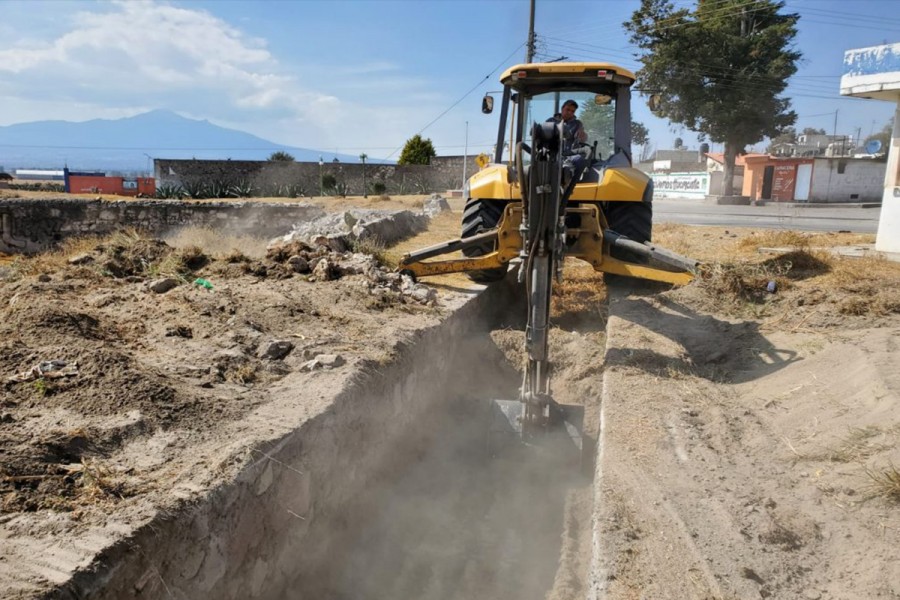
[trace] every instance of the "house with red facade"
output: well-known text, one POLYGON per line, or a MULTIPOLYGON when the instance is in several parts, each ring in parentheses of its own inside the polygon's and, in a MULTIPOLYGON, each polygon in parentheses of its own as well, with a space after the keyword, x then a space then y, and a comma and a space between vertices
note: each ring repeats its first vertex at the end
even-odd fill
MULTIPOLYGON (((743 166, 743 179, 740 193, 751 201, 840 203, 845 202, 880 202, 881 186, 886 166, 884 161, 869 158, 835 157, 787 157, 748 153, 737 158, 736 167, 743 166)), ((707 153, 711 163, 724 163, 722 153, 707 153)))
POLYGON ((127 177, 109 176, 101 172, 74 172, 66 168, 64 171, 65 193, 91 193, 130 196, 153 197, 155 193, 155 179, 151 177, 127 177))

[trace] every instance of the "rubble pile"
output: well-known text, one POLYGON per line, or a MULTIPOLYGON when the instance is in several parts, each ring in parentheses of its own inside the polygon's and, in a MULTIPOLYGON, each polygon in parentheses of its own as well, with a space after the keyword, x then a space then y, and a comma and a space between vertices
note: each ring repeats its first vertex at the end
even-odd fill
POLYGON ((267 259, 288 268, 294 273, 306 275, 309 281, 330 281, 353 275, 361 275, 370 294, 386 301, 393 299, 405 304, 410 302, 431 306, 436 305, 437 294, 433 288, 414 281, 411 277, 394 272, 381 265, 374 256, 360 252, 338 251, 333 248, 332 239, 319 235, 314 246, 296 239, 287 243, 269 245, 267 259))

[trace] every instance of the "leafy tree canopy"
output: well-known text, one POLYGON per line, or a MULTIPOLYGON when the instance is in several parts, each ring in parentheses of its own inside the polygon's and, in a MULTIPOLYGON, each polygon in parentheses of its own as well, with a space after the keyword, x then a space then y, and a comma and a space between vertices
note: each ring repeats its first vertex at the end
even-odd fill
POLYGON ((399 159, 397 163, 401 165, 408 164, 419 164, 426 165, 430 164, 432 158, 436 157, 436 152, 430 139, 423 139, 418 133, 406 142, 399 159))
POLYGON ((286 152, 282 151, 278 151, 271 154, 268 159, 269 161, 284 162, 292 162, 296 159, 292 155, 286 152))
POLYGON ((645 146, 649 141, 649 132, 646 126, 637 121, 632 121, 631 126, 632 143, 639 146, 645 146))
POLYGON ((775 153, 775 146, 779 144, 792 144, 797 143, 797 132, 794 127, 788 126, 780 133, 774 137, 772 137, 769 145, 766 151, 769 153, 775 153))
POLYGON ((676 137, 673 143, 674 149, 681 149, 684 147, 684 143, 682 138, 678 137, 676 137))
MULTIPOLYGON (((578 117, 581 121, 590 140, 598 140, 598 150, 603 157, 607 157, 613 153, 613 140, 608 138, 614 130, 615 107, 611 104, 601 105, 591 102, 585 102, 578 117)), ((649 141, 649 131, 643 124, 637 121, 632 121, 631 126, 632 144, 644 147, 649 141)))
POLYGON ((821 128, 805 127, 802 132, 803 135, 826 135, 825 129, 821 128))
POLYGON ((782 0, 722 0, 715 2, 699 0, 695 9, 676 8, 671 0, 641 0, 641 6, 624 25, 631 35, 631 40, 640 50, 638 57, 642 65, 637 74, 641 88, 660 97, 659 115, 702 134, 713 142, 724 143, 726 166, 723 194, 732 195, 734 160, 747 146, 776 135, 796 121, 796 115, 790 108, 790 100, 779 96, 786 87, 788 78, 796 72, 796 64, 801 55, 793 46, 799 14, 780 14, 784 6, 782 0))

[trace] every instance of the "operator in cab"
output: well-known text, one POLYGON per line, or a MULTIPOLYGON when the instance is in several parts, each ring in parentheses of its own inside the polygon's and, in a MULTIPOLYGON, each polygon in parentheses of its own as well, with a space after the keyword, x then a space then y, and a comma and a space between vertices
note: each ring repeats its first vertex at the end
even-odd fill
POLYGON ((564 158, 563 169, 565 175, 563 183, 565 187, 564 200, 567 200, 575 184, 580 178, 587 164, 587 158, 576 150, 587 142, 587 134, 582 122, 574 116, 579 106, 574 99, 568 99, 562 105, 561 112, 547 120, 547 122, 562 123, 563 133, 563 144, 562 153, 564 158))

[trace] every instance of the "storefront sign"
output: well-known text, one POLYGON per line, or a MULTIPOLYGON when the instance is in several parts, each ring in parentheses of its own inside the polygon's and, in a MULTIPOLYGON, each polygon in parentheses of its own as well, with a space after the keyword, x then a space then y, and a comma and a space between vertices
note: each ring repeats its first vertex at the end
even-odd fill
POLYGON ((707 172, 701 173, 659 174, 651 174, 654 184, 654 193, 659 196, 666 197, 703 198, 709 194, 710 177, 707 172))

